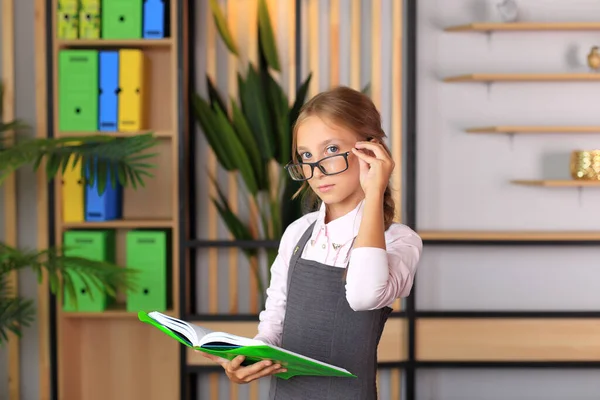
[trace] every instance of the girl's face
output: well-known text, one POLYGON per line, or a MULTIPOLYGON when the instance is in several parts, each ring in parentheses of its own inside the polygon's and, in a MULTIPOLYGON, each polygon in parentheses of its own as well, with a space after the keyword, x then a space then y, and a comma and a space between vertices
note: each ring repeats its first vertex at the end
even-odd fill
MULTIPOLYGON (((316 165, 312 171, 312 178, 308 179, 308 183, 316 195, 327 205, 341 205, 346 203, 353 208, 364 195, 360 183, 360 171, 358 158, 350 152, 359 138, 354 133, 341 126, 336 125, 329 121, 325 121, 317 116, 309 116, 298 128, 296 141, 297 145, 298 162, 313 163, 322 160, 321 164, 325 170, 332 173, 344 171, 334 175, 325 175, 316 165), (347 163, 343 156, 344 153, 349 153, 346 157, 347 163)), ((310 166, 305 166, 304 173, 310 175, 310 166)))

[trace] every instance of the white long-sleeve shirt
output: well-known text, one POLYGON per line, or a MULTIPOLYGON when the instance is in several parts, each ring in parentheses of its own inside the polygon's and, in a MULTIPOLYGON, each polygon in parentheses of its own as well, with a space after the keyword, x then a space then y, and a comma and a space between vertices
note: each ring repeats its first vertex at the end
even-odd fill
POLYGON ((392 224, 385 233, 386 249, 367 247, 354 248, 350 251, 354 239, 358 234, 363 208, 361 202, 355 209, 343 216, 325 224, 325 208, 323 204, 319 210, 306 215, 289 225, 282 236, 277 256, 271 268, 271 281, 268 289, 265 310, 260 313, 259 318, 258 333, 255 338, 274 345, 280 346, 287 299, 287 278, 290 258, 294 249, 302 235, 311 224, 316 221, 312 234, 302 253, 302 258, 341 268, 348 268, 346 280, 346 297, 350 307, 356 311, 376 309, 391 305, 396 298, 409 296, 412 286, 416 268, 422 251, 422 240, 414 231, 405 225, 397 223, 392 224))

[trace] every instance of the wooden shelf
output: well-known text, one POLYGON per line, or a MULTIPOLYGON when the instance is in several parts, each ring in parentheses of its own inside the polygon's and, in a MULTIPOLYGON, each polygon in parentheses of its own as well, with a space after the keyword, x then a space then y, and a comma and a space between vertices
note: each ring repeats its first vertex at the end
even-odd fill
POLYGON ((117 137, 128 137, 136 135, 149 133, 152 132, 156 138, 172 138, 174 134, 170 131, 164 130, 143 130, 145 131, 131 132, 115 132, 101 131, 79 132, 60 132, 55 135, 58 137, 69 137, 90 136, 101 135, 117 137))
POLYGON ((566 242, 573 241, 600 241, 600 231, 566 231, 562 232, 518 231, 419 231, 420 237, 424 240, 465 241, 465 240, 472 241, 562 241, 566 242))
POLYGON ((62 224, 63 229, 90 228, 88 229, 108 229, 139 228, 172 228, 174 223, 172 220, 116 220, 112 221, 92 222, 87 221, 81 222, 68 222, 62 224))
POLYGON ((466 132, 471 133, 500 133, 504 134, 508 133, 515 134, 546 133, 570 133, 574 134, 585 133, 600 133, 600 126, 537 126, 533 125, 529 126, 525 125, 502 125, 498 126, 477 127, 466 129, 466 132))
POLYGON ((444 29, 447 32, 481 32, 504 31, 589 31, 600 30, 600 22, 518 22, 512 23, 482 22, 474 23, 449 27, 444 29))
POLYGON ((551 187, 600 187, 600 181, 578 180, 513 180, 512 183, 522 185, 530 186, 551 187))
POLYGON ((563 82, 570 81, 575 82, 596 81, 600 81, 600 73, 475 73, 455 76, 444 78, 444 82, 545 82, 563 82))
POLYGON ((119 40, 97 39, 61 39, 56 41, 57 46, 59 49, 64 48, 88 48, 95 47, 93 48, 104 47, 135 47, 139 48, 158 47, 170 47, 173 42, 169 37, 165 39, 127 39, 119 40))

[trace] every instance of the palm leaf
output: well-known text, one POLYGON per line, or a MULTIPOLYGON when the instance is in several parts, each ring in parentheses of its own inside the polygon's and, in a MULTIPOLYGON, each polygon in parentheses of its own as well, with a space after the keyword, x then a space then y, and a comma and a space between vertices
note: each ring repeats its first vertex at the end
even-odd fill
POLYGON ((227 21, 222 12, 221 8, 219 7, 218 0, 209 0, 210 9, 213 15, 214 21, 218 31, 222 39, 226 46, 233 54, 237 56, 238 54, 237 48, 227 25, 227 21))
POLYGON ((259 0, 258 7, 259 38, 259 43, 264 55, 264 56, 270 67, 277 71, 281 71, 275 39, 272 27, 268 8, 265 0, 259 0))
POLYGON ((22 337, 22 328, 29 327, 34 320, 35 314, 34 302, 32 300, 10 295, 2 287, 2 281, 4 277, 0 276, 0 346, 8 341, 8 335, 12 332, 18 337, 22 337))
POLYGON ((40 283, 44 274, 47 274, 51 292, 61 299, 65 296, 72 304, 77 305, 75 278, 93 296, 92 288, 113 298, 119 289, 133 291, 138 290, 134 278, 139 271, 129 268, 123 268, 108 262, 92 260, 82 257, 68 256, 63 253, 69 249, 52 248, 41 251, 26 250, 22 251, 10 248, 4 244, 0 244, 5 255, 4 259, 0 263, 0 275, 8 273, 6 271, 30 268, 37 274, 40 283))
POLYGON ((142 176, 153 177, 149 171, 155 165, 145 162, 139 162, 155 157, 155 153, 144 152, 159 143, 152 133, 148 133, 129 137, 119 138, 107 135, 96 135, 81 137, 39 138, 19 141, 3 151, 0 160, 0 185, 8 175, 27 164, 33 164, 33 169, 37 170, 41 164, 42 159, 46 159, 46 172, 48 180, 54 179, 58 171, 64 171, 78 161, 86 165, 95 161, 99 168, 98 174, 91 168, 89 179, 94 182, 97 174, 107 178, 105 171, 109 169, 118 172, 110 176, 112 185, 116 184, 118 178, 120 185, 137 187, 138 184, 143 185, 142 176), (136 179, 127 180, 127 175, 136 179))

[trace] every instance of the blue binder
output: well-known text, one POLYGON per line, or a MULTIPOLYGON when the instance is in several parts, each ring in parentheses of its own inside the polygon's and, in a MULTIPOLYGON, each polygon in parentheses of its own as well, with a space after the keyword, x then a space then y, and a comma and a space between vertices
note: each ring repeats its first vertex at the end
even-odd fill
MULTIPOLYGON (((85 221, 105 221, 119 219, 122 217, 122 187, 117 180, 114 188, 110 180, 111 171, 107 171, 105 190, 101 196, 98 192, 98 176, 95 174, 95 180, 93 185, 87 184, 85 195, 85 221)), ((89 178, 89 165, 86 168, 86 178, 89 178)))
POLYGON ((99 87, 100 91, 99 96, 99 131, 110 131, 114 132, 118 130, 118 100, 119 78, 119 55, 118 51, 99 51, 99 87))
POLYGON ((166 19, 165 10, 165 0, 145 0, 143 8, 143 37, 149 39, 157 39, 165 37, 165 23, 166 19))

